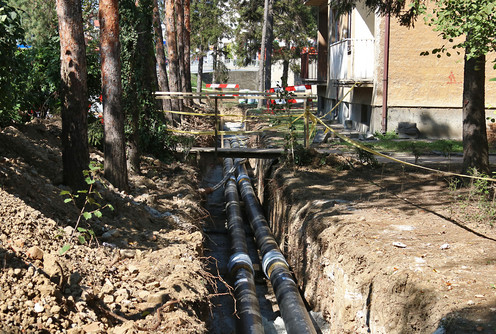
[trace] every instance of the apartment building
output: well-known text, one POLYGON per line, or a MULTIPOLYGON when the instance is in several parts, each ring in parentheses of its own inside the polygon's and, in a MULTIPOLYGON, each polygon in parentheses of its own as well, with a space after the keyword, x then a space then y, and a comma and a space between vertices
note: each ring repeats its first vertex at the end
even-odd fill
MULTIPOLYGON (((439 34, 420 19, 413 28, 401 26, 396 18, 377 15, 361 3, 348 13, 340 14, 332 7, 336 0, 307 0, 305 4, 319 7, 317 46, 316 54, 302 56, 302 78, 304 82, 316 85, 319 98, 319 110, 321 114, 329 112, 340 100, 344 100, 332 113, 331 117, 365 135, 380 132, 396 131, 399 124, 415 124, 422 138, 443 138, 462 139, 462 129, 463 54, 452 53, 451 57, 433 55, 431 50, 441 47, 444 43, 439 34), (428 50, 430 55, 420 55, 428 50)), ((496 76, 490 56, 488 58, 486 73, 486 97, 487 115, 494 117, 496 102, 496 83, 487 79, 496 76)))

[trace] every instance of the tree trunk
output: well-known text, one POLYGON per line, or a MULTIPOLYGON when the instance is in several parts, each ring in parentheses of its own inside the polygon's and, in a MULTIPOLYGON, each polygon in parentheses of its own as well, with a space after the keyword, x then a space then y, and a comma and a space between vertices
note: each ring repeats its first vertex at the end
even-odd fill
POLYGON ((121 76, 120 50, 119 33, 119 23, 118 0, 100 0, 99 5, 100 36, 101 46, 102 86, 104 129, 104 152, 105 156, 104 165, 104 170, 105 176, 109 182, 113 184, 116 188, 127 191, 128 189, 128 179, 126 161, 124 127, 124 116, 121 104, 122 95, 121 76))
POLYGON ((87 185, 84 180, 83 170, 89 169, 89 155, 87 125, 88 107, 87 84, 87 70, 82 18, 81 0, 57 0, 56 5, 59 24, 60 43, 61 77, 62 81, 61 94, 62 134, 63 182, 74 191, 86 189, 87 185))
MULTIPOLYGON (((170 90, 169 85, 167 71, 166 60, 164 48, 163 37, 160 16, 158 5, 158 0, 154 0, 153 18, 153 22, 155 38, 155 48, 157 65, 158 79, 158 84, 160 91, 168 92, 170 90)), ((171 100, 162 99, 162 106, 163 110, 171 110, 171 100)), ((167 116, 169 120, 172 120, 172 114, 168 113, 167 116)))
POLYGON ((462 169, 465 174, 472 168, 476 168, 478 172, 489 174, 489 168, 488 145, 486 129, 485 106, 485 55, 469 59, 465 55, 464 74, 463 101, 463 165, 462 169))
POLYGON ((213 47, 212 56, 212 84, 217 83, 217 76, 216 78, 217 70, 218 49, 218 45, 217 41, 216 41, 213 47))
MULTIPOLYGON (((196 90, 197 92, 201 92, 202 90, 202 79, 203 71, 204 55, 200 56, 198 62, 197 81, 197 86, 196 90)), ((200 53, 204 52, 203 51, 200 46, 200 53)), ((198 103, 201 103, 201 99, 198 99, 198 103)))
MULTIPOLYGON (((169 82, 170 90, 174 92, 179 92, 180 90, 178 74, 179 73, 178 66, 178 59, 177 48, 176 35, 175 12, 175 0, 165 0, 165 16, 167 35, 167 44, 169 64, 169 82)), ((172 101, 172 105, 174 110, 180 110, 180 100, 175 99, 170 101, 172 101)), ((173 115, 174 122, 180 122, 180 117, 177 115, 173 115)))
MULTIPOLYGON (((184 0, 184 43, 184 75, 186 92, 192 92, 191 74, 190 63, 190 40, 191 30, 190 9, 191 5, 189 0, 184 0)), ((193 100, 188 98, 188 105, 192 105, 193 100)))
POLYGON ((282 87, 286 87, 288 86, 288 82, 289 64, 289 60, 285 59, 283 61, 283 70, 281 80, 281 85, 282 87))
POLYGON ((175 0, 176 20, 176 35, 177 47, 178 65, 179 72, 178 81, 181 93, 186 91, 185 78, 184 53, 184 15, 183 0, 175 0))
POLYGON ((158 84, 153 42, 154 36, 152 31, 153 23, 153 0, 135 0, 135 9, 140 19, 135 24, 136 33, 138 37, 133 64, 133 70, 134 74, 131 78, 134 83, 136 90, 134 91, 136 100, 132 108, 128 108, 131 112, 131 134, 128 139, 128 164, 130 173, 141 174, 140 168, 142 145, 139 134, 140 120, 148 124, 155 118, 154 112, 161 107, 158 100, 153 99, 152 94, 157 88, 158 84), (151 106, 156 105, 156 109, 151 106))
POLYGON ((265 58, 265 62, 264 77, 265 83, 264 88, 266 90, 271 88, 271 64, 272 60, 273 42, 273 0, 269 0, 269 6, 267 14, 267 20, 265 50, 266 57, 265 58))
MULTIPOLYGON (((258 76, 258 84, 260 92, 264 92, 267 87, 265 87, 265 72, 267 69, 265 68, 266 60, 266 46, 267 42, 268 20, 269 12, 270 0, 265 0, 264 7, 264 13, 262 31, 262 35, 261 46, 259 67, 258 76)), ((259 99, 258 102, 258 108, 262 108, 266 100, 259 99)))

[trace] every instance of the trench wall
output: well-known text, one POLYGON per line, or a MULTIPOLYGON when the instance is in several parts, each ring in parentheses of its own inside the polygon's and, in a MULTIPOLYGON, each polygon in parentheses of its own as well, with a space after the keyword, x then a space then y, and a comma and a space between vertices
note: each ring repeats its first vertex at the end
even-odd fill
POLYGON ((306 300, 311 308, 322 313, 331 326, 331 333, 433 333, 439 325, 439 319, 429 318, 429 310, 437 297, 430 294, 429 290, 418 285, 419 280, 414 271, 393 276, 373 264, 374 259, 368 257, 366 239, 361 237, 360 224, 351 226, 337 223, 340 217, 336 217, 336 224, 323 223, 323 218, 329 219, 333 214, 332 203, 321 199, 308 202, 298 200, 298 190, 288 190, 284 173, 279 169, 271 172, 266 163, 259 165, 258 173, 265 173, 265 177, 258 176, 259 186, 265 189, 265 207, 268 220, 274 234, 293 271, 306 300))

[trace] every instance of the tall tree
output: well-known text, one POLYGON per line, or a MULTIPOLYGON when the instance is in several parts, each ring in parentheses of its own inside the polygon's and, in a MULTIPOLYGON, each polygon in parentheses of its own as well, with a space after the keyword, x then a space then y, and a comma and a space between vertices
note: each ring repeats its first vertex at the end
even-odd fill
MULTIPOLYGON (((162 28, 161 24, 160 13, 158 5, 158 0, 154 0, 153 17, 153 23, 155 39, 155 56, 156 56, 158 80, 159 89, 166 92, 170 90, 167 72, 166 60, 164 48, 164 44, 162 28)), ((171 110, 171 105, 170 100, 162 99, 162 106, 163 110, 171 110)))
MULTIPOLYGON (((186 92, 192 92, 191 75, 191 65, 190 67, 191 53, 190 49, 191 41, 191 0, 184 0, 184 7, 183 5, 184 13, 184 31, 183 36, 184 42, 184 69, 185 71, 184 76, 185 82, 186 92)), ((187 101, 192 102, 192 99, 187 101)))
POLYGON ((262 38, 262 23, 264 20, 264 0, 242 0, 237 3, 236 9, 239 14, 235 31, 235 38, 236 42, 235 49, 237 55, 242 65, 247 65, 256 58, 260 51, 262 38))
POLYGON ((76 190, 85 188, 83 170, 88 169, 89 163, 89 155, 87 125, 88 106, 87 87, 86 61, 85 44, 83 30, 81 0, 57 0, 56 6, 59 25, 61 70, 62 86, 60 92, 62 103, 62 136, 63 179, 65 184, 76 190))
POLYGON ((118 1, 116 0, 100 0, 99 5, 100 37, 101 41, 102 86, 104 129, 104 152, 105 156, 104 167, 105 177, 117 188, 124 190, 128 190, 128 180, 126 160, 124 128, 124 116, 121 104, 122 95, 121 74, 118 1))
POLYGON ((274 33, 277 37, 277 41, 274 42, 274 52, 273 54, 274 60, 282 61, 283 65, 283 73, 280 84, 284 87, 288 85, 288 74, 290 68, 295 72, 299 72, 300 68, 299 61, 301 58, 301 52, 303 48, 312 46, 310 41, 315 38, 316 24, 316 13, 313 12, 314 7, 307 6, 302 2, 298 0, 289 0, 286 2, 274 2, 274 20, 276 23, 274 26, 274 33))
MULTIPOLYGON (((175 0, 165 0, 165 18, 167 34, 167 45, 169 65, 169 82, 170 90, 174 92, 180 92, 179 71, 179 60, 177 50, 176 30, 175 15, 175 0)), ((177 100, 172 100, 172 105, 174 110, 180 110, 181 100, 175 99, 177 100)), ((178 117, 174 117, 175 121, 179 121, 178 117)))
MULTIPOLYGON (((264 11, 262 33, 261 45, 260 52, 260 59, 258 75, 259 91, 264 92, 267 88, 271 88, 266 86, 267 77, 270 73, 271 69, 270 64, 272 45, 272 4, 273 0, 265 0, 264 7, 264 11)), ((261 108, 263 106, 264 100, 260 99, 258 102, 258 108, 261 108)))
MULTIPOLYGON (((496 4, 494 0, 482 0, 478 1, 466 0, 434 0, 433 16, 429 23, 435 28, 448 43, 452 43, 452 49, 464 49, 464 79, 462 104, 463 108, 463 146, 464 150, 462 171, 466 173, 472 168, 484 173, 489 174, 489 153, 486 127, 485 106, 485 75, 486 55, 491 51, 496 51, 496 4), (453 40, 465 37, 465 39, 458 43, 453 40)), ((450 54, 446 47, 441 47, 439 51, 450 54)))
MULTIPOLYGON (((190 37, 191 45, 191 49, 194 50, 194 55, 198 58, 198 64, 197 92, 201 90, 203 69, 203 60, 211 46, 214 49, 213 56, 215 58, 217 54, 216 49, 218 42, 221 38, 230 36, 230 28, 226 21, 227 11, 226 2, 221 0, 193 0, 191 3, 191 30, 196 32, 190 37)), ((216 60, 214 64, 216 67, 216 60)))
POLYGON ((126 78, 123 84, 124 90, 124 109, 129 117, 131 131, 128 137, 128 164, 130 172, 139 174, 142 148, 142 142, 140 133, 142 126, 146 128, 155 117, 156 109, 160 108, 158 100, 154 100, 153 93, 158 87, 153 41, 153 0, 122 0, 120 4, 121 12, 125 14, 126 18, 121 17, 121 29, 126 29, 126 36, 120 39, 126 41, 122 44, 125 49, 121 52, 121 58, 126 60, 125 70, 126 78))
POLYGON ((14 6, 22 10, 23 12, 23 21, 22 23, 26 33, 25 36, 25 40, 29 45, 38 46, 50 44, 52 37, 57 35, 57 30, 58 24, 57 19, 56 4, 56 0, 10 0, 9 2, 14 6))
POLYGON ((185 68, 184 53, 184 11, 183 0, 175 0, 175 4, 176 32, 177 54, 178 60, 178 70, 179 91, 184 92, 186 91, 185 68))

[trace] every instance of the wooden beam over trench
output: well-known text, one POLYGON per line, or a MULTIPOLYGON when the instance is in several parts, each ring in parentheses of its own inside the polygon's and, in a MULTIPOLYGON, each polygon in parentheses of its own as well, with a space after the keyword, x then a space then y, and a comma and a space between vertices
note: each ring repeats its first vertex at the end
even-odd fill
POLYGON ((243 158, 255 158, 266 159, 277 158, 284 154, 284 149, 280 148, 217 148, 217 150, 213 147, 194 147, 188 152, 198 154, 217 154, 218 157, 243 158))

